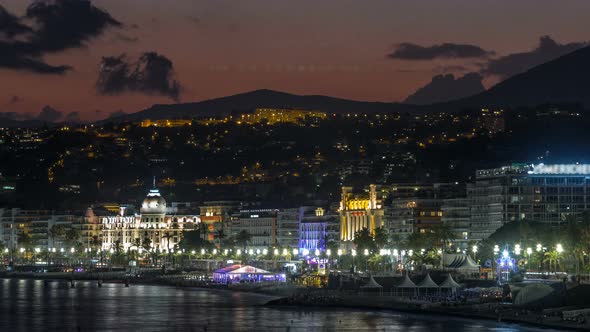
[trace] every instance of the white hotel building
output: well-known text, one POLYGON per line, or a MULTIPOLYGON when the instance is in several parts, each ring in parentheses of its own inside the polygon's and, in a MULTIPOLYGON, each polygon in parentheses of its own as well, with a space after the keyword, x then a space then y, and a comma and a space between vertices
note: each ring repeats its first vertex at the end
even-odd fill
POLYGON ((84 246, 92 247, 96 236, 101 241, 103 250, 109 250, 117 243, 125 250, 135 246, 138 239, 142 244, 148 238, 153 249, 168 250, 173 249, 180 242, 183 229, 195 229, 200 220, 198 212, 193 215, 177 215, 175 208, 167 206, 166 200, 162 197, 158 189, 151 189, 143 201, 140 208, 140 214, 130 213, 128 208, 121 206, 117 215, 96 215, 92 209, 88 209, 82 228, 82 241, 84 246))

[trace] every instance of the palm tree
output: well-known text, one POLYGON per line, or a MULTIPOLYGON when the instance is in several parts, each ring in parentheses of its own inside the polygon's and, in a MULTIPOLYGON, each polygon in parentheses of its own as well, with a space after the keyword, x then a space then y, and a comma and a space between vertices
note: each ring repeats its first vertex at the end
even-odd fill
POLYGON ((91 241, 90 245, 96 249, 103 247, 102 246, 102 242, 98 235, 93 235, 91 241))
POLYGON ((553 265, 554 268, 555 266, 555 269, 551 272, 555 272, 555 271, 557 268, 557 264, 559 256, 558 252, 555 250, 550 250, 552 251, 545 252, 544 257, 543 263, 548 263, 550 272, 553 265))
POLYGON ((17 237, 17 243, 22 247, 30 247, 33 243, 32 235, 27 232, 23 231, 19 233, 17 237))
POLYGON ((438 243, 442 245, 441 247, 443 250, 447 249, 447 244, 451 242, 451 241, 455 239, 455 234, 449 224, 442 223, 432 228, 432 235, 435 243, 438 243))
POLYGON ((368 258, 368 264, 370 268, 371 271, 380 271, 382 266, 386 266, 387 262, 386 257, 378 254, 374 254, 368 258))
POLYGON ((152 246, 152 242, 150 238, 145 237, 141 243, 141 247, 147 252, 148 252, 151 262, 152 266, 155 263, 154 254, 155 253, 151 252, 152 246))
POLYGON ((51 227, 49 231, 49 236, 52 238, 54 247, 56 246, 55 240, 57 240, 61 243, 65 238, 66 234, 66 229, 64 225, 62 224, 56 224, 51 227))
POLYGON ((134 248, 135 247, 137 251, 142 245, 141 240, 140 238, 135 238, 133 242, 131 243, 130 248, 134 248))
POLYGON ((252 235, 247 231, 245 230, 241 230, 236 237, 236 241, 238 245, 245 249, 252 239, 252 235))
POLYGON ((170 240, 173 236, 172 233, 168 232, 164 232, 166 233, 162 236, 167 241, 166 246, 166 250, 169 251, 170 251, 170 240))
POLYGON ((357 250, 361 251, 366 249, 369 250, 373 250, 375 246, 375 243, 373 238, 370 232, 367 228, 363 228, 355 233, 355 236, 353 242, 356 246, 357 250))
POLYGON ((376 228, 374 234, 374 241, 377 247, 377 248, 381 249, 385 247, 387 245, 388 241, 388 236, 387 232, 384 228, 383 225, 382 227, 376 228))
POLYGON ((151 239, 147 238, 144 238, 141 244, 141 246, 144 250, 149 251, 152 247, 152 243, 151 239))
POLYGON ((221 229, 217 230, 215 234, 215 238, 218 239, 219 249, 221 249, 221 245, 224 238, 226 238, 226 233, 225 235, 224 231, 222 227, 221 229))
POLYGON ((116 254, 120 254, 123 250, 123 245, 122 247, 121 242, 120 240, 116 240, 112 245, 112 249, 114 250, 116 254))
POLYGON ((69 245, 74 246, 76 245, 80 237, 80 230, 76 228, 70 228, 66 231, 65 235, 65 239, 69 245))

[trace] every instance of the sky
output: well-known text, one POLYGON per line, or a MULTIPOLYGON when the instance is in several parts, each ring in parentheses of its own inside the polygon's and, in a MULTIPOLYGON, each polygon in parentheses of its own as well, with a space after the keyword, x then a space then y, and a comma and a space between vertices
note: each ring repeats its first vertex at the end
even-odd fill
MULTIPOLYGON (((453 73, 457 77, 470 72, 479 72, 486 87, 542 61, 579 47, 590 40, 588 17, 590 1, 584 0, 444 0, 369 0, 92 0, 92 8, 91 19, 81 22, 75 20, 53 30, 43 28, 48 16, 42 12, 27 12, 32 0, 1 0, 0 5, 22 26, 29 27, 31 31, 15 33, 2 32, 2 16, 0 11, 0 112, 11 112, 25 116, 35 116, 47 105, 59 112, 86 120, 103 118, 114 112, 136 112, 157 103, 192 102, 264 88, 300 94, 319 94, 359 100, 382 101, 402 101, 437 75, 453 73), (77 30, 79 24, 81 33, 56 44, 61 32, 77 30), (2 58, 3 47, 10 51, 23 41, 29 45, 20 51, 2 58), (550 36, 545 41, 548 48, 539 47, 543 36, 550 36)), ((76 0, 34 1, 48 8, 76 0)))

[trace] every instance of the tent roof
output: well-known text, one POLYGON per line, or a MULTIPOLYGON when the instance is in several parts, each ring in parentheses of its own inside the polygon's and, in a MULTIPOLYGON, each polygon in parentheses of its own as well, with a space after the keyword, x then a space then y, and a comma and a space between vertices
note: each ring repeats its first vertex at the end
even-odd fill
POLYGON ((232 274, 271 274, 271 272, 251 266, 247 265, 234 264, 221 269, 215 271, 215 273, 232 274))
POLYGON ((415 283, 411 281, 407 274, 405 274, 404 279, 400 284, 395 287, 402 288, 415 288, 417 287, 415 283))
POLYGON ((461 254, 444 254, 444 263, 447 268, 462 269, 479 269, 479 265, 473 261, 473 260, 469 255, 461 254))
POLYGON ((429 274, 428 272, 425 277, 417 286, 420 288, 437 288, 439 287, 432 279, 429 274))
POLYGON ((371 276, 369 280, 365 285, 361 286, 361 288, 382 288, 382 286, 374 280, 375 279, 371 276))
POLYGON ((453 279, 451 274, 448 274, 446 279, 439 285, 439 287, 444 288, 461 288, 461 285, 459 284, 453 279))

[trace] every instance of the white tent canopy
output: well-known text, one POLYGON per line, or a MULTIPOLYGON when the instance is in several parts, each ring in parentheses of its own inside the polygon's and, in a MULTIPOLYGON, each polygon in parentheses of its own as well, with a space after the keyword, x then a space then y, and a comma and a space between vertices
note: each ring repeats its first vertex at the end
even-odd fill
POLYGON ((417 286, 419 288, 437 288, 439 287, 431 278, 429 273, 427 273, 425 277, 417 286))
POLYGON ((404 280, 398 285, 395 287, 400 288, 415 288, 417 287, 415 283, 411 281, 411 280, 407 274, 404 275, 404 280))
POLYGON ((469 255, 463 254, 445 254, 443 259, 444 267, 448 269, 451 269, 464 272, 474 272, 479 271, 479 265, 475 262, 473 260, 469 255))
POLYGON ((380 284, 376 282, 372 276, 371 276, 369 280, 365 285, 361 286, 361 288, 369 289, 370 288, 374 288, 372 289, 379 288, 383 288, 380 284))
POLYGON ((448 274, 446 279, 438 286, 441 288, 450 288, 452 289, 461 288, 461 285, 459 284, 453 279, 451 274, 448 274))

